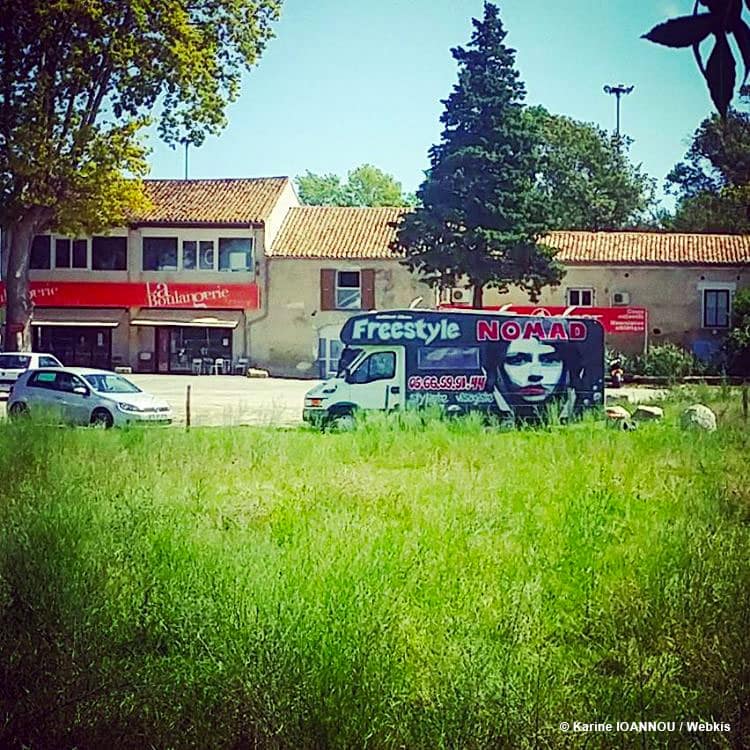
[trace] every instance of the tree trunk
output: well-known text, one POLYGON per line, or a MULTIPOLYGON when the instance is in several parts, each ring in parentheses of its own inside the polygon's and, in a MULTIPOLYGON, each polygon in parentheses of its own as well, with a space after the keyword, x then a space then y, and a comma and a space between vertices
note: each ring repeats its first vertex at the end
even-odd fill
POLYGON ((6 249, 8 254, 6 283, 6 315, 4 345, 5 351, 30 351, 32 347, 31 322, 33 311, 33 303, 30 296, 29 281, 29 271, 31 247, 35 235, 48 229, 48 224, 52 217, 52 210, 41 207, 36 207, 31 209, 22 217, 8 228, 8 238, 6 249))
POLYGON ((483 306, 483 284, 479 283, 473 283, 473 298, 472 307, 476 309, 481 309, 483 306))

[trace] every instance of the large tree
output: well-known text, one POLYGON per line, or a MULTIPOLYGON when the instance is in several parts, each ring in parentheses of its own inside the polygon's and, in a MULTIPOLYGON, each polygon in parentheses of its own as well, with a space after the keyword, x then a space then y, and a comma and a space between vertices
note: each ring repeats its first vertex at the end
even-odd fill
POLYGON ((296 178, 300 199, 307 205, 342 206, 406 206, 415 204, 415 196, 403 193, 401 184, 391 175, 370 164, 364 164, 348 172, 345 183, 335 174, 318 175, 309 171, 296 178))
POLYGON ((4 0, 0 0, 0 224, 6 236, 5 276, 7 293, 6 346, 30 347, 29 324, 33 310, 28 287, 29 252, 34 235, 50 231, 94 232, 123 223, 146 205, 140 180, 147 170, 141 133, 156 112, 160 136, 171 145, 183 141, 199 145, 207 133, 218 133, 225 124, 225 106, 238 96, 242 71, 254 63, 271 35, 271 24, 278 15, 281 0, 4 0))
POLYGON ((502 293, 514 285, 526 291, 533 301, 543 286, 559 283, 563 270, 553 259, 554 251, 539 242, 551 227, 547 222, 543 196, 535 183, 539 166, 539 132, 524 110, 525 88, 515 67, 515 51, 504 44, 506 34, 496 5, 485 3, 483 20, 473 19, 474 30, 469 45, 451 50, 459 68, 458 81, 448 99, 441 120, 444 126, 440 142, 430 149, 430 170, 417 195, 422 205, 405 217, 399 228, 393 250, 406 252, 405 264, 422 275, 430 285, 446 286, 465 279, 473 287, 473 306, 481 308, 484 287, 497 287, 502 293))
POLYGON ((528 114, 541 132, 540 164, 538 174, 538 184, 545 197, 551 226, 556 229, 569 230, 589 230, 618 229, 642 224, 645 214, 655 206, 655 181, 629 160, 622 138, 610 134, 593 124, 581 122, 565 116, 551 114, 541 106, 529 108, 528 114))
POLYGON ((716 114, 704 120, 694 134, 693 140, 684 160, 675 166, 667 177, 667 190, 677 196, 676 212, 668 225, 677 231, 746 233, 750 231, 750 117, 748 113, 730 109, 725 120, 716 114))

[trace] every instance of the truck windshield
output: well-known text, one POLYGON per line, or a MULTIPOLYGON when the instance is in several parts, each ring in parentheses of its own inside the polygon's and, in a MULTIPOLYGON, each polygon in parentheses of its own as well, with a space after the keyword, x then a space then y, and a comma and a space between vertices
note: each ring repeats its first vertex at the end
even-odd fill
POLYGON ((354 348, 346 347, 341 354, 338 365, 337 376, 341 378, 348 367, 356 358, 360 354, 362 350, 361 348, 354 348))

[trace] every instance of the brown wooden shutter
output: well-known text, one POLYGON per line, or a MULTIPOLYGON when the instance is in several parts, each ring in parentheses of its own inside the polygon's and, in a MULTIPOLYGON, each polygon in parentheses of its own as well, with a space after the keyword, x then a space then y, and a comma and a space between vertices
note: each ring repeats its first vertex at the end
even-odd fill
POLYGON ((320 276, 321 299, 320 306, 321 310, 333 310, 336 308, 335 303, 335 289, 336 271, 333 269, 321 269, 320 276))
POLYGON ((375 271, 372 269, 363 269, 361 272, 361 283, 362 309, 367 310, 371 310, 375 309, 375 295, 374 291, 375 271))

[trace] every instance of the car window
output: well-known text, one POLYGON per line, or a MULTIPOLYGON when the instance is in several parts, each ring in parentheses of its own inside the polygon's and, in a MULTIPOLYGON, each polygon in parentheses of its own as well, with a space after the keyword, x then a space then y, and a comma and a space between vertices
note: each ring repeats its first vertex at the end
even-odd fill
POLYGON ((31 359, 30 355, 8 354, 0 354, 0 369, 28 369, 31 359))
POLYGON ((41 356, 39 359, 39 367, 62 367, 62 365, 56 358, 47 356, 41 356))
POLYGON ((362 384, 387 379, 392 379, 395 375, 395 352, 378 352, 371 355, 366 359, 362 361, 355 371, 351 375, 347 381, 351 383, 362 384))
POLYGON ((28 381, 28 386, 32 387, 48 389, 56 389, 56 384, 55 386, 57 372, 37 371, 32 374, 28 381))
POLYGON ((64 372, 56 373, 56 378, 54 386, 56 390, 65 392, 72 393, 75 387, 78 386, 83 385, 75 376, 70 373, 64 372))
POLYGON ((96 391, 102 393, 138 393, 142 391, 139 388, 125 378, 117 374, 101 373, 97 373, 84 376, 89 385, 96 391))

